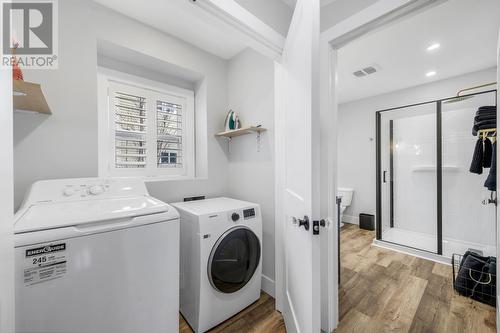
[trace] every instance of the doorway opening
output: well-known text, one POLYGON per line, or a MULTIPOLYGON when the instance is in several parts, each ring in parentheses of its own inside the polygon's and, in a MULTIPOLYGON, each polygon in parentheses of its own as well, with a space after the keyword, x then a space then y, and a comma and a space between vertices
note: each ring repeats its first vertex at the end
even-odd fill
POLYGON ((496 85, 487 86, 456 96, 460 90, 497 81, 497 44, 500 19, 491 13, 500 11, 500 4, 490 0, 479 6, 464 0, 448 0, 414 10, 387 23, 379 24, 369 32, 350 39, 334 41, 333 61, 337 66, 336 101, 338 106, 337 125, 337 190, 344 198, 346 189, 352 189, 353 196, 340 210, 339 245, 340 276, 339 289, 339 332, 352 330, 354 325, 375 332, 383 332, 397 327, 405 330, 452 331, 471 325, 478 331, 496 331, 495 307, 463 296, 454 286, 458 274, 450 264, 453 254, 464 255, 472 249, 488 259, 496 256, 496 188, 484 186, 492 166, 485 167, 481 175, 469 171, 478 140, 496 142, 496 130, 483 135, 473 132, 481 107, 496 107, 496 85), (374 231, 366 223, 365 216, 373 217, 374 231), (411 299, 410 303, 402 306, 405 299, 411 299), (474 311, 473 317, 464 316, 474 311), (462 25, 468 20, 467 29, 462 25), (429 308, 437 309, 430 314, 429 308))

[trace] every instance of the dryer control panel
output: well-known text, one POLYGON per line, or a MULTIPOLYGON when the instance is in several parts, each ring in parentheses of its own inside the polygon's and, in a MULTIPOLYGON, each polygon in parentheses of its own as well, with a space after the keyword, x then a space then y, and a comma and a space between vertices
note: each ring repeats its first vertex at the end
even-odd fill
POLYGON ((255 219, 256 217, 256 209, 254 208, 247 208, 249 209, 245 209, 237 211, 233 211, 229 212, 228 216, 229 220, 236 223, 240 221, 241 220, 246 220, 255 219))
POLYGON ((251 209, 247 209, 243 210, 243 216, 245 220, 255 218, 256 213, 254 208, 249 208, 251 209))

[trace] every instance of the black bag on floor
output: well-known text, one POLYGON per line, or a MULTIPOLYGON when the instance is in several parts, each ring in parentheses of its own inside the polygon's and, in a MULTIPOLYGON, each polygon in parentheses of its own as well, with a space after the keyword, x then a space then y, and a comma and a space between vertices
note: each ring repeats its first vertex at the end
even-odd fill
POLYGON ((454 288, 459 294, 493 306, 496 306, 496 257, 483 257, 473 252, 467 251, 462 258, 457 275, 454 282, 454 288))

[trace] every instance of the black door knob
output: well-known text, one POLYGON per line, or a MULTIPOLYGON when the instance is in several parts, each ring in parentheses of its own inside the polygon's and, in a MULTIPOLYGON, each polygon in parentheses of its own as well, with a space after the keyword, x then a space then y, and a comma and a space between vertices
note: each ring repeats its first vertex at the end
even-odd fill
POLYGON ((240 217, 238 213, 233 213, 231 217, 234 222, 238 221, 240 217))
POLYGON ((304 217, 303 221, 302 219, 298 219, 299 225, 299 227, 303 226, 308 232, 309 228, 309 220, 308 216, 304 216, 304 217))

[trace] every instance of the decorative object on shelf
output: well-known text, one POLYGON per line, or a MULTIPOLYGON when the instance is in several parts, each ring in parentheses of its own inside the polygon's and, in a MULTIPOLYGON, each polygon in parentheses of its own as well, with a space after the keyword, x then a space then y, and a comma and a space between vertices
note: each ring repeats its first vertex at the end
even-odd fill
POLYGON ((23 73, 19 65, 18 61, 15 56, 16 51, 17 47, 18 49, 19 43, 18 41, 13 41, 13 43, 14 47, 11 49, 12 59, 12 66, 13 80, 24 80, 23 73))
POLYGON ((225 119, 225 121, 224 125, 225 131, 233 130, 241 128, 241 124, 238 117, 237 113, 230 109, 225 119))
POLYGON ((19 42, 13 39, 12 45, 14 46, 11 50, 12 73, 13 77, 13 102, 14 110, 35 112, 45 114, 51 114, 51 111, 46 100, 41 88, 40 84, 28 82, 24 81, 23 73, 15 56, 16 50, 19 46, 19 42))

